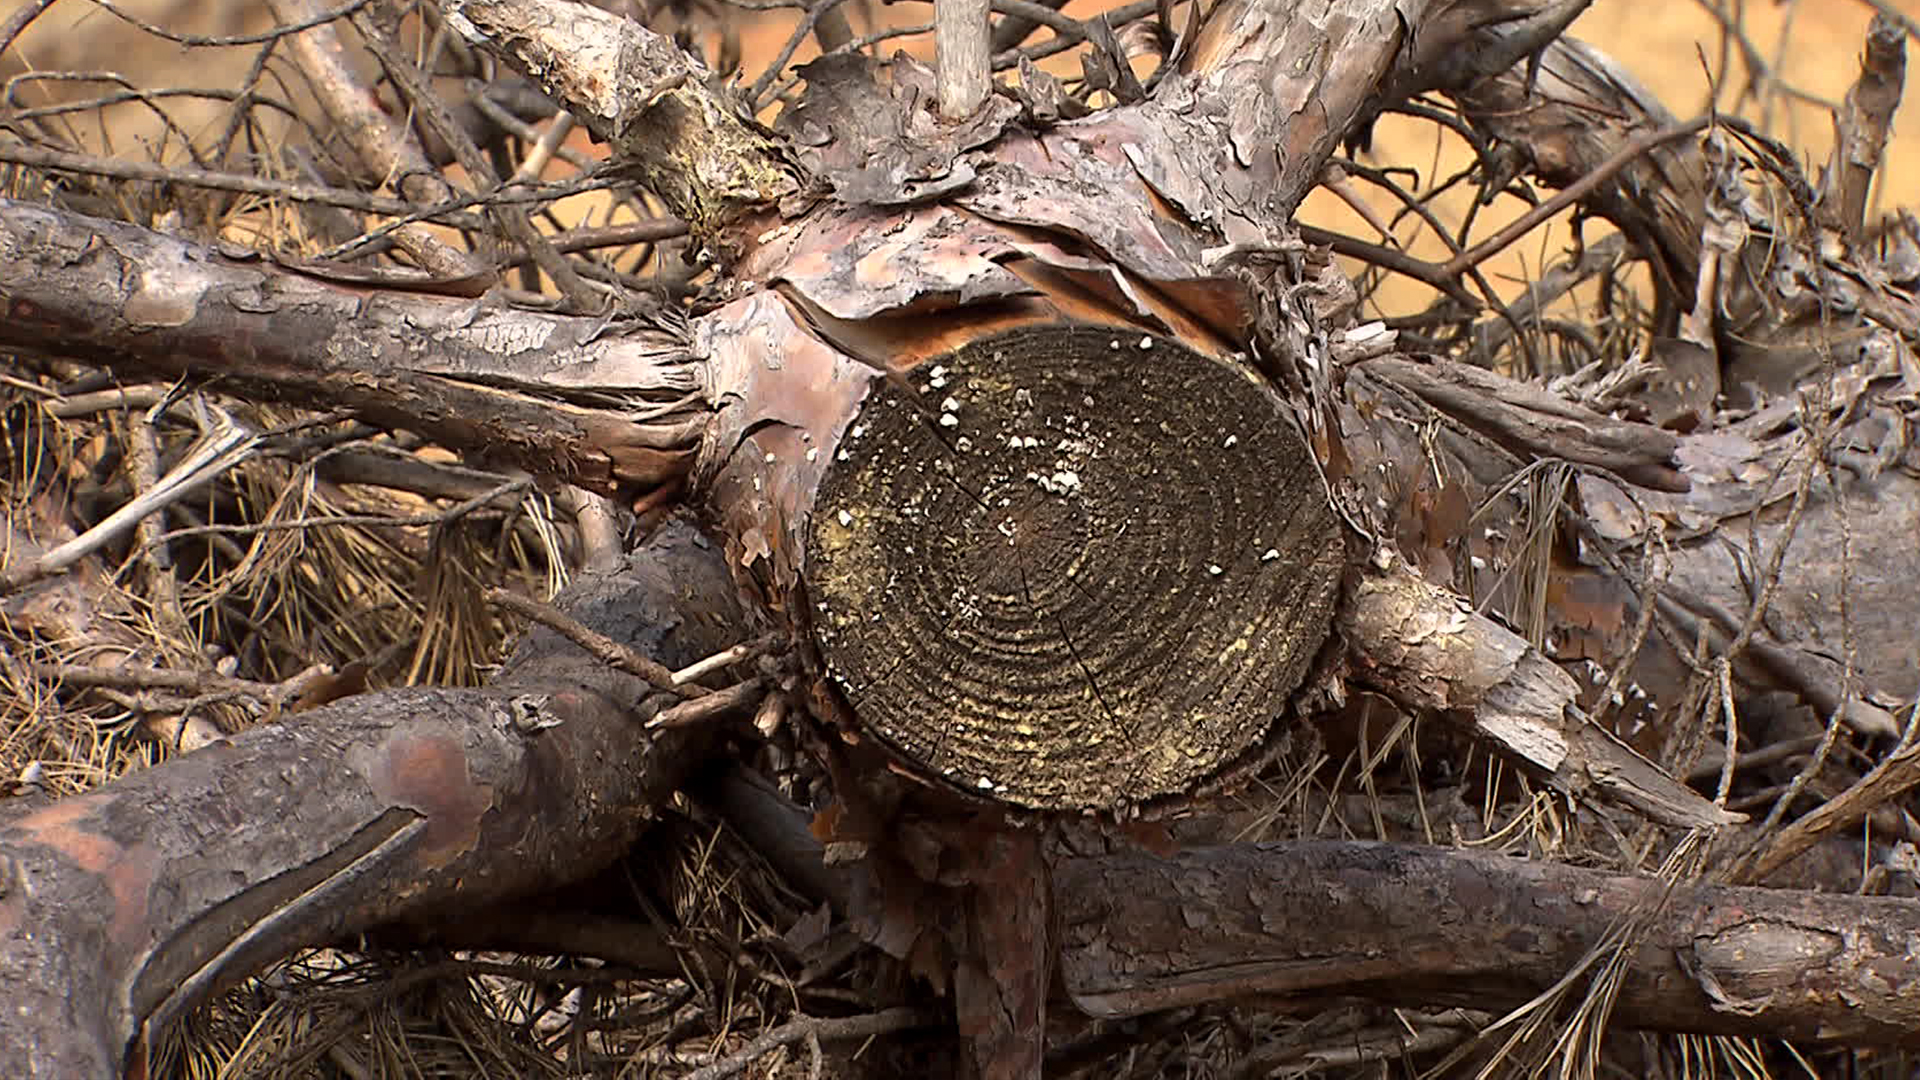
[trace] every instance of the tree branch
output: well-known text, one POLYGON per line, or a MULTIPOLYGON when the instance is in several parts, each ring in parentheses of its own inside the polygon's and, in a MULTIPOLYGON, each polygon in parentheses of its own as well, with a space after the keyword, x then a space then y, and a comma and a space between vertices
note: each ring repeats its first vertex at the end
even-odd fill
MULTIPOLYGON (((715 729, 705 724, 646 731, 634 717, 646 688, 545 631, 536 630, 486 690, 408 689, 350 698, 283 723, 266 724, 88 793, 42 806, 11 804, 0 818, 0 978, 9 988, 9 1009, 0 1010, 0 1054, 36 1079, 115 1075, 141 1039, 206 996, 292 951, 457 903, 464 908, 544 890, 591 874, 626 851, 657 804, 701 761, 715 729)), ((723 649, 741 618, 725 568, 690 527, 673 524, 617 575, 583 578, 561 600, 575 615, 673 668, 723 649)))
POLYGON ((704 421, 701 372, 679 335, 642 325, 613 334, 606 319, 561 316, 356 282, 357 268, 318 264, 277 264, 251 252, 195 244, 131 225, 0 199, 0 290, 11 302, 0 328, 0 347, 35 354, 80 357, 105 367, 216 381, 231 392, 349 411, 373 424, 415 430, 445 444, 602 491, 623 485, 655 484, 683 473, 704 421), (640 407, 612 410, 601 405, 610 394, 640 407))

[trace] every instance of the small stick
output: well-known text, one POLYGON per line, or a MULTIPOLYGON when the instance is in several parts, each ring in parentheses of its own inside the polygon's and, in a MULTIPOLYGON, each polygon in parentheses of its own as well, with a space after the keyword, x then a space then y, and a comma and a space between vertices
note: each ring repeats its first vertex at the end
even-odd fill
POLYGON ((823 1018, 803 1017, 784 1024, 754 1039, 739 1051, 689 1074, 688 1080, 723 1080, 744 1070, 758 1058, 780 1047, 811 1039, 828 1040, 858 1039, 933 1024, 937 1020, 931 1011, 910 1007, 897 1007, 878 1012, 842 1018, 823 1018))
POLYGON ((758 648, 759 642, 743 642, 720 652, 716 653, 672 673, 670 682, 677 686, 692 682, 708 674, 738 662, 754 654, 758 648))
POLYGON ((548 627, 609 665, 640 678, 657 688, 689 700, 709 695, 713 692, 696 685, 676 685, 669 669, 629 647, 594 631, 549 605, 520 596, 498 587, 486 589, 482 596, 487 602, 548 627))
POLYGON ((1589 173, 1543 202, 1487 240, 1456 256, 1441 266, 1441 273, 1446 276, 1456 276, 1496 254, 1554 215, 1582 198, 1640 156, 1664 144, 1699 132, 1711 126, 1721 118, 1710 114, 1635 136, 1589 173))
POLYGON ((699 699, 678 704, 660 713, 645 724, 648 729, 688 725, 708 720, 752 703, 757 703, 757 697, 766 690, 766 680, 756 677, 707 694, 699 699))
POLYGON ((936 89, 941 118, 958 122, 970 116, 988 99, 991 78, 990 53, 989 0, 935 0, 936 89))
POLYGON ((0 595, 8 594, 43 578, 61 572, 126 533, 151 514, 187 496, 254 455, 261 436, 218 409, 211 409, 214 418, 182 459, 154 484, 84 533, 32 559, 0 570, 0 595))

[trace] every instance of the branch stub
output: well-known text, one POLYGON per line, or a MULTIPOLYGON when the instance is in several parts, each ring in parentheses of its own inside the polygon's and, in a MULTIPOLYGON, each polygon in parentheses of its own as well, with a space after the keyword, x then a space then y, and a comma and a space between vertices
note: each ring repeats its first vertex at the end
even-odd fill
POLYGON ((911 764, 968 791, 1033 809, 1116 810, 1185 794, 1259 750, 1327 635, 1345 546, 1313 462, 1274 390, 1245 366, 1142 333, 1084 327, 1021 330, 972 343, 909 374, 917 401, 889 381, 878 386, 850 427, 823 482, 810 526, 808 580, 815 633, 826 671, 866 728, 911 764))

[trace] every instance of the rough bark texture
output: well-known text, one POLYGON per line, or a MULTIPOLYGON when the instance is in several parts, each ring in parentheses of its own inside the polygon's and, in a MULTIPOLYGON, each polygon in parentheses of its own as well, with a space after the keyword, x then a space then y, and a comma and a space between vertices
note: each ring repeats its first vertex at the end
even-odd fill
POLYGON ((656 483, 684 472, 691 436, 677 417, 636 424, 629 414, 699 396, 703 383, 682 342, 663 330, 506 308, 486 299, 466 300, 356 283, 352 267, 281 265, 245 249, 197 244, 130 225, 0 199, 0 294, 6 301, 0 347, 40 355, 80 355, 124 370, 219 381, 235 392, 350 413, 374 423, 419 431, 451 445, 478 449, 498 461, 594 488, 656 483), (626 408, 596 407, 610 395, 626 408))
MULTIPOLYGON (((645 684, 604 667, 548 632, 535 632, 485 690, 413 689, 363 696, 247 732, 84 795, 41 806, 9 805, 0 825, 0 977, 8 987, 8 1008, 0 1011, 0 1055, 31 1078, 114 1076, 149 1032, 212 993, 296 948, 319 944, 455 903, 466 907, 552 888, 615 860, 637 838, 653 807, 681 784, 714 732, 709 724, 648 734, 633 716, 645 684)), ((740 618, 727 577, 704 538, 677 524, 617 576, 584 579, 564 601, 578 618, 670 665, 683 665, 733 643, 740 618)))
POLYGON ((1390 1004, 1451 1005, 1497 1011, 1517 1006, 1616 949, 1628 958, 1614 1013, 1624 1024, 1652 1029, 1911 1046, 1920 1044, 1920 985, 1908 977, 1920 930, 1920 905, 1910 900, 1704 885, 1598 872, 1548 862, 1379 844, 1307 842, 1193 850, 1168 860, 1137 854, 1065 861, 1055 873, 1063 927, 1061 977, 1073 1002, 1095 1016, 1125 1016, 1230 997, 1269 995, 1362 996, 1390 1004))
MULTIPOLYGON (((1059 858, 1049 880, 1058 931, 1060 988, 1075 1007, 1100 1018, 1138 1016, 1166 1008, 1279 996, 1314 1001, 1353 996, 1398 1006, 1457 1006, 1499 1012, 1526 1004, 1573 973, 1595 971, 1616 950, 1627 959, 1614 1014, 1627 1025, 1660 1031, 1710 1032, 1911 1046, 1919 1036, 1920 984, 1910 977, 1920 906, 1909 899, 1721 886, 1591 870, 1542 861, 1393 844, 1311 841, 1198 847, 1168 857, 1133 850, 1059 858)), ((701 789, 730 822, 812 895, 840 906, 860 893, 867 866, 827 867, 799 809, 736 773, 701 789)), ((1576 977, 1563 1000, 1580 1001, 1586 984, 1576 977)))
POLYGON ((1577 706, 1581 688, 1569 674, 1524 640, 1403 566, 1357 575, 1342 606, 1338 624, 1351 650, 1354 677, 1405 708, 1459 723, 1484 742, 1567 794, 1600 796, 1628 805, 1651 819, 1686 828, 1713 828, 1741 820, 1708 802, 1585 717, 1577 706))
POLYGON ((455 0, 444 5, 450 25, 472 40, 495 48, 568 107, 595 136, 611 144, 615 157, 698 231, 709 234, 738 217, 796 192, 802 187, 781 146, 744 112, 729 91, 719 88, 707 68, 671 41, 623 16, 586 5, 517 3, 510 0, 455 0))
MULTIPOLYGON (((1474 123, 1527 150, 1535 177, 1572 183, 1664 115, 1600 59, 1569 43, 1520 65, 1581 6, 1398 0, 1225 0, 1198 28, 1151 95, 1110 70, 1117 108, 1055 124, 997 97, 964 124, 936 123, 921 66, 841 57, 808 67, 809 98, 765 133, 663 37, 577 3, 447 3, 448 24, 537 75, 709 243, 729 277, 682 337, 341 284, 98 222, 0 204, 0 345, 170 373, 220 374, 230 387, 330 405, 603 488, 689 476, 754 610, 730 615, 819 629, 823 664, 851 701, 803 693, 852 745, 865 724, 919 768, 1021 806, 1116 807, 1188 790, 1257 744, 1334 625, 1333 674, 1303 697, 1337 705, 1345 674, 1410 711, 1464 719, 1567 792, 1608 794, 1665 823, 1712 827, 1729 816, 1584 722, 1583 687, 1555 659, 1621 660, 1644 605, 1616 551, 1671 538, 1693 628, 1738 632, 1755 579, 1711 545, 1736 518, 1780 550, 1793 504, 1827 576, 1791 559, 1830 598, 1870 564, 1886 585, 1913 578, 1912 303, 1894 288, 1865 288, 1796 248, 1725 231, 1752 207, 1693 140, 1662 144, 1588 197, 1656 259, 1670 330, 1687 295, 1710 328, 1685 339, 1716 383, 1790 389, 1818 363, 1851 379, 1821 402, 1686 436, 1564 405, 1491 375, 1391 356, 1391 334, 1348 335, 1353 289, 1326 258, 1299 245, 1289 219, 1336 147, 1406 93, 1453 91, 1474 123), (1025 387, 989 335, 1091 324, 1124 363, 1051 369, 1025 387), (1329 621, 1332 575, 1346 526, 1371 535, 1329 621), (1872 316, 1839 362, 1822 320, 1832 309, 1872 316), (1137 414, 1162 434, 1137 443, 1086 426, 1137 414), (1549 655, 1474 609, 1467 594, 1526 621, 1549 655), (1159 652, 1130 635, 1177 626, 1183 651, 1159 652), (1244 377, 1237 352, 1251 354, 1286 395, 1244 377), (1547 472, 1540 503, 1527 506, 1510 485, 1547 472), (1271 606, 1307 616, 1290 632, 1262 624, 1271 606), (1806 499, 1776 480, 1804 467, 1806 499), (1772 283, 1715 296, 1713 281, 1772 283)), ((1620 1015, 1651 1027, 1908 1043, 1914 1038, 1913 903, 1715 889, 1453 853, 1335 845, 1069 860, 1058 868, 1058 928, 1019 895, 1049 879, 1032 837, 983 817, 834 841, 901 872, 877 903, 909 931, 948 932, 963 1026, 982 1072, 1015 1077, 1038 1069, 1049 941, 1061 932, 1069 996, 1100 1016, 1278 992, 1348 993, 1407 1003, 1518 1004, 1633 928, 1620 1015)), ((457 896, 468 902, 533 888, 607 858, 678 776, 624 724, 627 699, 582 666, 559 675, 528 659, 516 687, 370 698, 293 727, 267 729, 89 796, 11 817, 0 834, 0 926, 16 932, 1 958, 59 1031, 0 1020, 0 1043, 74 1069, 110 1067, 136 1029, 277 952, 457 896), (218 786, 243 774, 254 799, 218 786)), ((1875 688, 1912 692, 1912 630, 1898 604, 1839 629, 1813 604, 1785 607, 1746 655, 1781 660, 1797 693, 1864 716, 1875 688), (1829 639, 1861 646, 1839 675, 1810 660, 1829 639)), ((877 755, 832 775, 842 804, 899 779, 877 755)), ((665 626, 691 602, 655 580, 650 620, 665 626)))

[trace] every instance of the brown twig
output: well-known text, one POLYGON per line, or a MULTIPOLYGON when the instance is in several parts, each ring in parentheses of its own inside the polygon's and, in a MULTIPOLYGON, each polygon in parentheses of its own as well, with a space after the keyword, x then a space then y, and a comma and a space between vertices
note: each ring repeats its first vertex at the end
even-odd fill
POLYGON ((249 698, 271 706, 283 705, 300 697, 315 683, 331 674, 326 667, 317 665, 279 683, 268 683, 222 675, 216 672, 155 668, 100 667, 91 665, 27 662, 24 667, 34 676, 73 687, 110 688, 141 690, 162 689, 184 691, 199 697, 215 694, 249 698))
POLYGON ((1484 241, 1443 264, 1441 272, 1448 275, 1457 275, 1493 256, 1541 224, 1587 195, 1638 157, 1657 147, 1702 131, 1720 121, 1717 116, 1710 114, 1634 137, 1596 168, 1484 241))
MULTIPOLYGON (((415 205, 443 203, 456 194, 439 170, 434 168, 410 131, 385 114, 350 63, 345 43, 333 25, 316 25, 290 38, 287 48, 306 76, 314 93, 338 133, 350 145, 367 171, 384 179, 415 205)), ((457 250, 422 228, 407 225, 393 232, 394 241, 416 262, 435 274, 456 277, 483 275, 488 271, 469 253, 457 250)), ((313 0, 269 0, 270 9, 282 24, 305 24, 318 16, 313 0)))
POLYGON ((1039 26, 1047 25, 1059 32, 1057 25, 1046 15, 1058 15, 1059 10, 1065 6, 1065 0, 1015 0, 1006 6, 996 3, 995 10, 1004 17, 994 26, 991 42, 992 51, 997 54, 1019 47, 1039 26))
MULTIPOLYGON (((1086 41, 1087 33, 1083 26, 1070 33, 1049 22, 1056 36, 1049 40, 1033 45, 997 53, 992 57, 992 66, 995 71, 1016 66, 1022 58, 1036 61, 1070 49, 1086 41)), ((1160 0, 1136 0, 1136 2, 1106 12, 1102 17, 1116 30, 1127 24, 1157 14, 1160 0)))
POLYGON ((1907 744, 1886 758, 1847 789, 1786 826, 1765 834, 1764 843, 1734 878, 1739 881, 1764 881, 1768 875, 1808 850, 1824 836, 1859 823, 1873 811, 1906 793, 1920 782, 1920 743, 1909 740, 1907 744))
POLYGON ((585 626, 551 606, 493 586, 482 594, 485 601, 553 630, 607 664, 644 680, 660 690, 691 701, 715 693, 696 684, 675 685, 671 670, 631 648, 585 626))
POLYGON ((1449 274, 1444 265, 1415 258, 1401 250, 1362 240, 1331 230, 1303 223, 1299 227, 1302 239, 1311 244, 1328 247, 1337 254, 1352 258, 1423 283, 1472 310, 1479 309, 1483 304, 1460 284, 1460 275, 1449 274))
POLYGON ((373 0, 351 0, 334 8, 312 12, 304 17, 258 33, 215 36, 178 33, 140 19, 116 6, 108 0, 93 0, 94 5, 148 34, 179 45, 190 47, 225 47, 266 43, 347 17, 367 6, 373 0))
POLYGON ((1868 33, 1859 76, 1845 98, 1844 107, 1834 112, 1836 139, 1831 161, 1826 171, 1818 204, 1824 221, 1851 240, 1857 240, 1863 225, 1868 193, 1873 178, 1882 163, 1892 118, 1903 94, 1906 62, 1904 37, 1900 26, 1884 12, 1876 14, 1868 33))
POLYGON ((108 158, 14 144, 0 144, 0 162, 63 172, 122 180, 171 184, 242 193, 383 214, 407 213, 418 207, 401 200, 344 189, 274 180, 262 177, 196 168, 108 158))
POLYGON ((0 54, 4 54, 23 31, 41 14, 54 4, 55 0, 32 0, 32 2, 23 4, 12 13, 0 27, 0 54))
POLYGON ((672 707, 660 713, 647 722, 649 729, 682 726, 706 721, 736 710, 744 710, 756 704, 767 688, 766 680, 756 677, 732 685, 717 691, 706 692, 702 697, 672 707))
MULTIPOLYGON (((135 524, 141 558, 146 564, 151 605, 156 621, 178 640, 190 640, 191 636, 181 603, 179 581, 175 574, 171 550, 160 535, 165 526, 163 514, 150 514, 135 524)), ((129 470, 135 491, 145 493, 158 488, 162 473, 160 439, 157 427, 164 406, 157 404, 132 422, 127 441, 129 470)))
MULTIPOLYGON (((452 116, 444 101, 435 93, 422 73, 395 48, 385 28, 363 11, 350 18, 368 48, 429 130, 452 150, 461 167, 477 182, 483 179, 497 185, 499 181, 478 146, 452 116)), ((531 257, 576 313, 596 313, 606 309, 609 302, 602 292, 590 286, 532 225, 524 208, 495 204, 488 207, 489 215, 502 232, 531 257)))
POLYGON ((897 1007, 874 1013, 834 1019, 803 1017, 789 1022, 754 1039, 739 1051, 689 1074, 688 1080, 722 1080, 742 1072, 758 1058, 778 1048, 804 1041, 862 1039, 916 1027, 930 1026, 940 1021, 931 1011, 912 1007, 897 1007))

